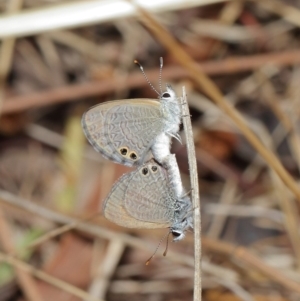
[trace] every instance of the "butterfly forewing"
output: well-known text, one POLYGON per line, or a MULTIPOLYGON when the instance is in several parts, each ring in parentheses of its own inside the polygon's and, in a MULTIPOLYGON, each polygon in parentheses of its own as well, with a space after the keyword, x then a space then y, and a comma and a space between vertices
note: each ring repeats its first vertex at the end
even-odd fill
POLYGON ((137 166, 143 163, 145 159, 150 153, 150 148, 154 140, 164 129, 164 121, 160 107, 160 102, 149 99, 132 99, 130 100, 124 100, 108 102, 95 106, 85 113, 82 120, 82 125, 86 136, 95 149, 103 154, 107 158, 115 162, 129 166, 137 166))

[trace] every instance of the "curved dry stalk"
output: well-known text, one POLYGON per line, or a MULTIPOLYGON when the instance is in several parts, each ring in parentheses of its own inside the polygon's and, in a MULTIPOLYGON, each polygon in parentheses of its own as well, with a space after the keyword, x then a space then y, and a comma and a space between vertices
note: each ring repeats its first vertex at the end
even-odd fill
POLYGON ((183 87, 183 110, 183 123, 185 132, 188 158, 190 175, 191 187, 191 192, 193 207, 194 229, 194 258, 195 262, 194 277, 194 300, 197 301, 202 299, 201 295, 202 289, 201 266, 201 256, 202 252, 201 247, 201 223, 200 200, 197 167, 192 127, 191 122, 187 100, 186 96, 185 87, 183 87))
POLYGON ((17 259, 10 255, 0 252, 0 262, 3 261, 8 263, 20 270, 21 270, 31 275, 65 291, 79 298, 83 299, 87 301, 101 301, 101 300, 90 295, 84 291, 72 285, 65 282, 46 273, 40 270, 36 269, 30 265, 18 259, 17 259))
POLYGON ((299 27, 300 25, 300 10, 296 7, 291 5, 287 5, 287 4, 281 1, 273 0, 263 0, 265 1, 252 0, 253 2, 257 2, 258 5, 269 11, 278 15, 283 19, 286 21, 299 27))
POLYGON ((205 94, 209 96, 234 122, 250 143, 265 160, 268 164, 297 198, 297 199, 300 204, 300 190, 298 184, 286 170, 280 161, 273 152, 266 147, 250 128, 242 116, 222 94, 222 93, 209 77, 206 76, 202 71, 197 68, 197 66, 193 60, 189 55, 163 26, 154 19, 151 14, 146 11, 135 3, 133 3, 141 16, 140 20, 153 34, 157 39, 170 53, 189 73, 190 78, 203 90, 205 94))

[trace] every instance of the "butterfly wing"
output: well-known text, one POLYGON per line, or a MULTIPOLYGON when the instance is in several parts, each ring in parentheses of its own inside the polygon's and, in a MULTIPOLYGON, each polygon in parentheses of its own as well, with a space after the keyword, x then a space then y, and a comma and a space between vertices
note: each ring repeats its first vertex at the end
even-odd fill
POLYGON ((142 164, 147 156, 155 138, 164 130, 164 119, 160 107, 159 101, 148 99, 131 99, 125 100, 107 102, 96 106, 92 108, 83 115, 82 124, 86 137, 96 150, 103 154, 103 156, 115 162, 129 166, 137 166, 142 164))
POLYGON ((125 192, 124 201, 126 211, 133 217, 138 220, 161 224, 171 225, 174 219, 175 209, 175 199, 171 190, 165 169, 153 161, 152 161, 137 169, 131 178, 125 192))
MULTIPOLYGON (((126 210, 124 200, 125 202, 125 196, 128 186, 130 186, 131 179, 132 179, 138 171, 134 171, 124 175, 115 183, 106 199, 105 199, 103 208, 104 212, 104 216, 111 221, 121 226, 129 228, 162 228, 170 226, 168 223, 164 224, 160 224, 151 222, 144 221, 136 218, 132 215, 126 210)), ((135 200, 136 204, 140 200, 135 200)))

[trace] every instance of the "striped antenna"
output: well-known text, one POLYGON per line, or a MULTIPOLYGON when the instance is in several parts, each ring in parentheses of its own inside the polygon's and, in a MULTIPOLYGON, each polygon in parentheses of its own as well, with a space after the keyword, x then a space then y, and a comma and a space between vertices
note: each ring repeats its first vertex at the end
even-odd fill
POLYGON ((161 244, 165 239, 167 236, 167 245, 166 249, 163 254, 163 256, 166 256, 167 251, 168 247, 168 240, 169 236, 171 233, 171 231, 170 231, 165 235, 163 236, 159 242, 159 243, 156 249, 151 257, 146 261, 145 265, 149 265, 150 263, 150 262, 157 252, 161 244))
POLYGON ((164 58, 160 57, 160 65, 159 80, 159 85, 161 94, 163 93, 162 90, 162 73, 163 63, 163 59, 164 58))
POLYGON ((142 66, 137 60, 134 60, 134 63, 138 65, 144 76, 147 82, 154 91, 160 96, 160 94, 158 92, 151 83, 146 75, 142 66))

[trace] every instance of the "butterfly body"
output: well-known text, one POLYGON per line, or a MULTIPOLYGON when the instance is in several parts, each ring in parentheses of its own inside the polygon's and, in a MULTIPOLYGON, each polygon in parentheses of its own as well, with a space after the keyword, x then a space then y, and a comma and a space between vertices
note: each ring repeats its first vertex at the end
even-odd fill
POLYGON ((159 101, 151 99, 131 99, 107 102, 96 106, 92 108, 83 115, 82 124, 86 137, 96 150, 100 152, 106 158, 118 163, 130 166, 138 166, 150 159, 151 153, 158 162, 162 163, 164 159, 170 152, 171 137, 176 137, 181 119, 181 105, 172 88, 167 85, 167 91, 160 95, 159 101))
POLYGON ((123 175, 114 185, 110 193, 104 202, 104 214, 106 218, 119 225, 130 228, 164 228, 169 227, 173 235, 173 241, 180 240, 184 237, 185 232, 188 228, 193 227, 192 216, 192 205, 189 198, 176 195, 175 191, 172 186, 166 169, 156 163, 153 160, 138 168, 134 171, 123 175))

